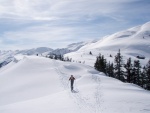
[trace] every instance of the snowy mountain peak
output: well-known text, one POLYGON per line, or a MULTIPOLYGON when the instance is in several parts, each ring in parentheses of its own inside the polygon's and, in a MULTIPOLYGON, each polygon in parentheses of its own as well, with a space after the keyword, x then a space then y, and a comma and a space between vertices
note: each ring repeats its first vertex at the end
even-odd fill
POLYGON ((92 66, 95 62, 96 58, 99 54, 100 53, 105 56, 112 62, 112 58, 111 60, 109 57, 110 54, 114 56, 118 52, 119 48, 121 50, 121 54, 123 55, 125 59, 124 59, 126 62, 126 58, 132 57, 130 58, 134 59, 138 59, 135 57, 139 56, 143 56, 146 58, 140 61, 144 65, 147 63, 150 58, 150 22, 148 22, 144 24, 139 26, 133 27, 129 29, 125 30, 103 37, 99 40, 94 42, 88 43, 81 47, 78 51, 71 53, 66 54, 65 56, 66 56, 73 59, 75 61, 87 62, 85 63, 92 66), (92 56, 90 55, 89 54, 90 50, 93 54, 92 56))
POLYGON ((141 27, 143 31, 150 31, 150 22, 148 22, 143 25, 141 26, 143 27, 141 27))

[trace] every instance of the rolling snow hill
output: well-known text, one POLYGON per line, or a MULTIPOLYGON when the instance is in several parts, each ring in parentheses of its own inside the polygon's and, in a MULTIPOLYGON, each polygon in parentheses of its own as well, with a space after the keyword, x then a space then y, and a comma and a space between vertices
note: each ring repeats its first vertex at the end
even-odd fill
MULTIPOLYGON (((7 65, 0 70, 0 113, 150 113, 150 92, 143 89, 135 85, 127 83, 122 82, 113 78, 106 77, 103 73, 100 73, 91 67, 86 65, 75 63, 57 61, 37 56, 20 56, 18 62, 12 62, 7 65), (70 85, 68 80, 71 74, 75 76, 76 80, 74 90, 75 88, 76 93, 71 93, 70 89, 70 85)), ((15 59, 18 59, 17 55, 15 59)))
POLYGON ((96 58, 99 54, 100 53, 105 56, 105 58, 112 62, 112 58, 109 57, 110 55, 115 56, 120 48, 121 52, 122 56, 123 55, 125 60, 130 57, 134 60, 137 59, 136 56, 144 56, 145 58, 144 60, 140 60, 143 66, 144 65, 148 62, 148 61, 150 58, 150 22, 146 23, 146 24, 128 29, 111 35, 103 37, 103 38, 95 42, 93 42, 89 43, 84 46, 83 46, 77 51, 70 53, 69 53, 64 56, 72 58, 75 61, 79 61, 84 62, 84 60, 86 64, 93 66, 94 62, 95 62, 96 58), (93 55, 89 55, 90 50, 91 51, 93 55))

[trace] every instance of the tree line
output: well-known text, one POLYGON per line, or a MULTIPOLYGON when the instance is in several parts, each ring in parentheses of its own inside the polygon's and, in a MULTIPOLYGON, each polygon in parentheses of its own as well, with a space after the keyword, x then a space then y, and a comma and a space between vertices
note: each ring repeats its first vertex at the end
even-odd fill
POLYGON ((72 61, 72 58, 66 57, 65 56, 65 59, 63 55, 51 54, 53 55, 48 55, 45 57, 52 59, 63 61, 70 62, 72 61))
MULTIPOLYGON (((134 60, 133 64, 131 58, 128 58, 126 62, 127 63, 123 63, 123 57, 120 52, 120 49, 119 51, 115 57, 114 58, 114 63, 107 62, 107 61, 104 57, 104 55, 99 54, 99 57, 98 55, 96 61, 94 65, 95 69, 106 74, 107 76, 115 78, 121 80, 121 81, 131 83, 136 84, 144 88, 145 89, 150 90, 150 59, 148 62, 145 66, 142 67, 139 60, 134 60)), ((112 57, 111 54, 110 57, 112 57)))

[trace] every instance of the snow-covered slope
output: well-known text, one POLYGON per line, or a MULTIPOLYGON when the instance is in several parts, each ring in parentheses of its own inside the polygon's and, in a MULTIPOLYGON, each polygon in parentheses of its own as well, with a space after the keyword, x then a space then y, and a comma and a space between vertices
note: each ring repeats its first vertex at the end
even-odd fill
POLYGON ((124 51, 132 50, 143 51, 141 52, 150 54, 150 26, 150 22, 149 22, 145 24, 144 25, 135 27, 130 29, 113 34, 109 36, 107 36, 100 40, 95 43, 93 43, 89 45, 87 45, 81 48, 80 51, 88 49, 93 49, 97 48, 105 50, 115 50, 115 52, 119 48, 124 51))
MULTIPOLYGON (((119 49, 120 49, 123 56, 125 56, 125 58, 132 57, 132 59, 137 59, 134 57, 139 56, 145 56, 146 58, 145 60, 141 60, 142 63, 144 64, 148 63, 147 62, 150 58, 150 22, 147 23, 143 25, 128 29, 128 30, 123 31, 107 36, 103 37, 103 38, 96 42, 89 43, 79 49, 78 51, 67 54, 64 56, 67 56, 71 58, 76 61, 80 61, 79 60, 87 62, 87 64, 91 64, 91 62, 95 63, 95 57, 100 53, 104 55, 106 56, 104 57, 109 57, 110 54, 114 56, 115 55, 116 55, 119 49), (90 50, 93 54, 93 56, 89 55, 90 50)), ((106 59, 110 59, 110 60, 112 59, 108 58, 106 59)))
POLYGON ((13 51, 0 51, 0 68, 8 64, 9 63, 14 60, 14 55, 17 53, 13 51))
POLYGON ((53 50, 54 49, 52 49, 45 47, 41 47, 32 49, 24 50, 19 50, 11 51, 13 50, 5 51, 0 51, 0 67, 4 66, 11 62, 12 61, 16 60, 14 56, 19 55, 34 55, 38 54, 44 56, 45 56, 50 52, 53 50))
POLYGON ((150 92, 143 89, 137 86, 131 84, 123 83, 115 79, 107 77, 102 73, 98 72, 91 67, 86 65, 75 63, 64 62, 52 60, 46 58, 34 56, 27 56, 22 58, 19 62, 9 65, 5 70, 0 70, 0 113, 150 113, 150 92), (68 79, 72 73, 76 79, 75 84, 75 88, 76 93, 71 93, 70 89, 70 85, 68 79))
POLYGON ((72 51, 76 51, 80 49, 80 48, 84 46, 88 43, 90 42, 80 42, 78 43, 73 43, 67 46, 68 49, 72 51))

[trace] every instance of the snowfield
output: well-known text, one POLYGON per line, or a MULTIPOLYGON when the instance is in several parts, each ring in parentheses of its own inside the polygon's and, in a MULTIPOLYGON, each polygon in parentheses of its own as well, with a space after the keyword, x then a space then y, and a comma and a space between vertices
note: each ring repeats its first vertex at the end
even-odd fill
POLYGON ((97 71, 92 67, 88 65, 76 63, 65 62, 53 60, 47 58, 35 56, 29 56, 21 57, 19 56, 15 59, 19 58, 18 62, 12 62, 5 66, 0 69, 0 113, 150 113, 150 92, 143 89, 138 86, 131 84, 122 82, 116 79, 105 76, 104 74, 97 71), (72 93, 70 90, 70 84, 68 80, 70 75, 74 75, 76 79, 74 88, 76 92, 72 93))

